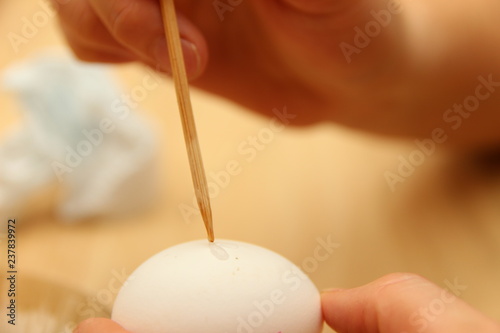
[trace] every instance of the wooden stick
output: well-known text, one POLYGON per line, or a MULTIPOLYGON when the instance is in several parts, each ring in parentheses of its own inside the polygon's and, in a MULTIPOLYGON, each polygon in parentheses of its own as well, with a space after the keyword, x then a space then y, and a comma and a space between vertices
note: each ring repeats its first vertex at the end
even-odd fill
POLYGON ((188 155, 195 192, 198 204, 207 232, 209 241, 213 243, 214 237, 212 215, 208 188, 199 145, 189 92, 189 86, 184 61, 180 37, 178 29, 174 0, 161 0, 162 13, 169 52, 173 78, 175 84, 177 97, 188 155))

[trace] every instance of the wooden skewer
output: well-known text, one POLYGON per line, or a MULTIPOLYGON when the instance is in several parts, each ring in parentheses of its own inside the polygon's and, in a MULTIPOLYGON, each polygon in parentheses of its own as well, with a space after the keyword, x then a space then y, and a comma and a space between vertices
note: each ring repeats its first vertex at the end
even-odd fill
POLYGON ((184 61, 180 37, 178 29, 174 0, 161 0, 162 13, 172 69, 172 75, 174 80, 183 129, 195 192, 198 204, 207 232, 209 241, 213 243, 214 237, 212 215, 208 187, 199 145, 196 129, 189 92, 189 86, 184 61))

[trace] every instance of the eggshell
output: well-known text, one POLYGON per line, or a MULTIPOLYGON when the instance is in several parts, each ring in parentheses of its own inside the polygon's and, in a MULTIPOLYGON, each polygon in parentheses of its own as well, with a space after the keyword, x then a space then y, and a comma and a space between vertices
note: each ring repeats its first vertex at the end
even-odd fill
POLYGON ((322 332, 322 317, 319 292, 310 279, 295 265, 283 257, 269 250, 251 244, 227 240, 220 240, 210 244, 206 239, 180 244, 165 250, 153 256, 136 269, 124 284, 115 301, 111 318, 133 333, 312 333, 322 332))

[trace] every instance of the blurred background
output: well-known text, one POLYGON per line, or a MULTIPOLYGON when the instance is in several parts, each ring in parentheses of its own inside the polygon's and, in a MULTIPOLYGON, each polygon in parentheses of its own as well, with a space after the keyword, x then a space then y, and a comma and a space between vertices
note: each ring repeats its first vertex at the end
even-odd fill
MULTIPOLYGON (((76 323, 85 318, 109 315, 114 298, 127 276, 142 262, 154 254, 174 244, 206 237, 202 221, 194 202, 194 195, 173 86, 170 80, 138 64, 98 67, 89 84, 82 84, 86 77, 69 57, 54 14, 48 9, 46 1, 18 0, 0 2, 1 39, 0 68, 3 82, 0 94, 0 202, 1 268, 1 332, 70 332, 76 323), (17 260, 17 326, 7 325, 5 311, 8 285, 3 277, 7 271, 7 221, 16 218, 17 260), (59 180, 53 161, 67 166, 68 147, 77 150, 84 130, 101 129, 102 140, 59 180), (102 100, 88 92, 93 82, 109 88, 102 100), (20 96, 31 74, 38 76, 31 95, 20 96), (72 115, 67 117, 48 108, 59 101, 72 115), (60 66, 40 72, 40 57, 60 66), (39 135, 58 133, 41 148, 39 135), (20 86, 12 86, 12 76, 21 78, 20 86), (12 71, 21 61, 23 71, 12 71), (100 122, 111 118, 112 125, 100 122)), ((216 237, 251 242, 278 252, 302 268, 319 288, 359 286, 391 272, 411 272, 420 274, 447 289, 460 284, 459 296, 490 316, 500 320, 500 182, 491 161, 476 163, 471 154, 455 153, 438 146, 430 153, 413 142, 378 137, 325 123, 306 127, 294 126, 294 107, 285 100, 276 101, 274 117, 265 118, 239 106, 197 90, 192 90, 192 101, 211 194, 216 237)))

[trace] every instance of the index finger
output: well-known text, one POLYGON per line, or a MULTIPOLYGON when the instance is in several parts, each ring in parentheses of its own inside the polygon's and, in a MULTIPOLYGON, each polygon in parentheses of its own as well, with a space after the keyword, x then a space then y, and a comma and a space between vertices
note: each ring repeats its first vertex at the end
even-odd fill
MULTIPOLYGON (((170 69, 164 26, 161 15, 160 0, 89 0, 89 2, 112 36, 123 45, 130 49, 146 62, 167 71, 170 69)), ((179 32, 181 36, 186 69, 190 77, 194 77, 200 74, 206 65, 208 52, 205 39, 197 27, 182 14, 177 13, 179 32)))

